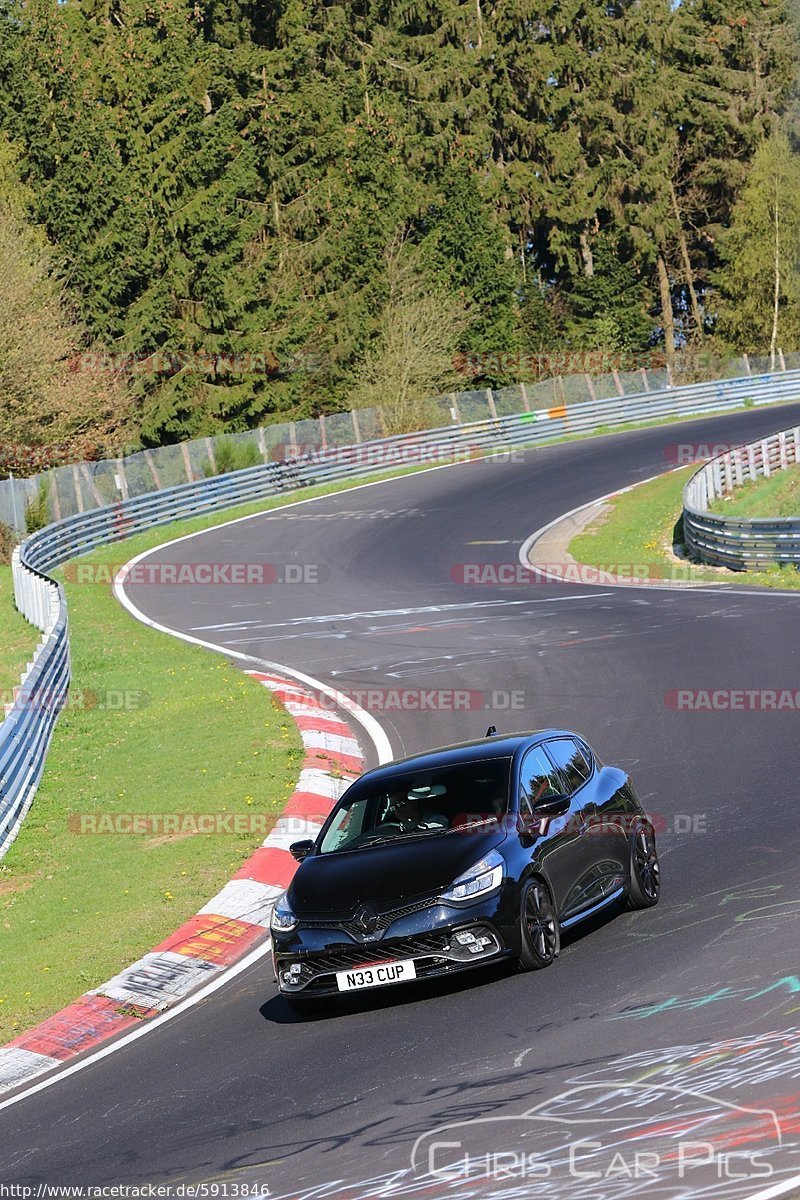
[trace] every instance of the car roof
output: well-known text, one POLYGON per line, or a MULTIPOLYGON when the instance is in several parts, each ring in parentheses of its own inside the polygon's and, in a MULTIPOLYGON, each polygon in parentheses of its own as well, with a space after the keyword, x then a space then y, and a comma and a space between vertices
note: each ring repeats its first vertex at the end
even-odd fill
POLYGON ((390 775, 400 771, 423 769, 453 764, 510 757, 543 739, 561 736, 579 737, 583 740, 580 735, 571 731, 556 729, 546 729, 503 735, 494 735, 437 748, 421 753, 394 760, 368 772, 369 776, 390 775))

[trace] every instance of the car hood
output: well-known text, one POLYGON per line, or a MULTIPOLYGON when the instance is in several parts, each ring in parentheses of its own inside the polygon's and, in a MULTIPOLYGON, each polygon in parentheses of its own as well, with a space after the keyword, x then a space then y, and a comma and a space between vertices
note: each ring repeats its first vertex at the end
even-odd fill
POLYGON ((289 888, 289 900, 297 915, 331 913, 351 913, 360 902, 370 901, 382 912, 442 890, 505 840, 505 832, 478 830, 468 834, 453 832, 408 840, 401 843, 312 856, 302 862, 289 888))

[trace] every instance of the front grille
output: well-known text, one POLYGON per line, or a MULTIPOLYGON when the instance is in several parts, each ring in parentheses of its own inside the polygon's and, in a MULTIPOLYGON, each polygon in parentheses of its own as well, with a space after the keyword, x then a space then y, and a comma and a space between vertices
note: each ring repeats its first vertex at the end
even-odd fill
POLYGON ((503 948, 495 933, 487 927, 475 926, 473 931, 490 939, 478 955, 473 956, 468 947, 458 942, 458 936, 444 930, 372 944, 334 944, 321 951, 276 956, 277 973, 283 991, 308 993, 328 993, 335 987, 334 973, 400 959, 413 958, 416 962, 418 979, 441 974, 462 968, 472 962, 485 961, 501 952, 503 948), (293 977, 290 981, 284 976, 291 966, 293 977))
MULTIPOLYGON (((433 905, 437 901, 429 896, 425 898, 379 914, 375 928, 372 932, 371 936, 383 934, 397 919, 425 910, 433 905)), ((320 918, 312 917, 303 919, 303 925, 309 928, 341 930, 355 937, 364 938, 364 930, 355 922, 353 913, 346 916, 333 918, 320 918)))
POLYGON ((367 962, 374 963, 404 958, 421 957, 441 954, 449 944, 450 935, 445 931, 406 938, 396 939, 376 945, 351 945, 343 944, 329 947, 324 951, 310 955, 307 961, 313 968, 314 974, 331 973, 361 965, 367 962))

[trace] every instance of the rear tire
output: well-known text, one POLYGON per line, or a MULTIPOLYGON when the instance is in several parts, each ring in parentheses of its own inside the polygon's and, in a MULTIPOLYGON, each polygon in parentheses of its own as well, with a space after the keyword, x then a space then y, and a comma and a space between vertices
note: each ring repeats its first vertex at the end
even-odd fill
POLYGON ((630 875, 627 898, 627 907, 632 910, 652 907, 658 902, 660 891, 660 870, 653 827, 649 822, 642 822, 634 832, 631 842, 630 875))
POLYGON ((558 955, 560 948, 560 929, 555 907, 550 892, 542 880, 533 878, 523 889, 521 900, 520 927, 520 940, 521 948, 518 960, 519 968, 524 971, 542 969, 550 965, 558 955))

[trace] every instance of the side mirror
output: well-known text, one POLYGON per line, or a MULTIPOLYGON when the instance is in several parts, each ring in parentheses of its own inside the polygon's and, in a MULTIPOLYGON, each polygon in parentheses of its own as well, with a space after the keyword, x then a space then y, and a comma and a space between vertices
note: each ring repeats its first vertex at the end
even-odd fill
POLYGON ((547 797, 533 803, 533 813, 536 818, 552 818, 562 815, 569 810, 570 800, 569 796, 560 795, 547 797))
POLYGON ((298 862, 302 862, 312 851, 315 843, 311 840, 302 840, 290 845, 289 849, 290 853, 298 862))

